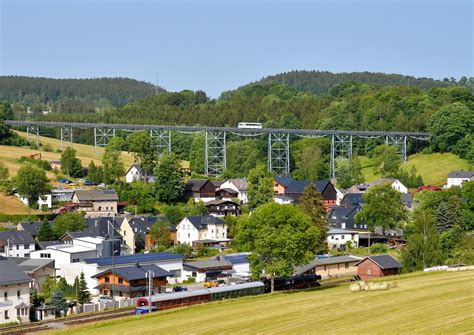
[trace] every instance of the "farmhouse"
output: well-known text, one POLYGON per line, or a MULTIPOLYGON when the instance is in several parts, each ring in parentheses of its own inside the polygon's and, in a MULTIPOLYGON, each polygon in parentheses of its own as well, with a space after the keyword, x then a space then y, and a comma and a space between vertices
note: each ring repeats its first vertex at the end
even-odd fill
POLYGON ((333 229, 328 230, 327 237, 327 242, 329 249, 334 250, 345 250, 349 241, 353 247, 359 247, 359 233, 358 231, 339 229, 333 229))
POLYGON ((28 221, 26 222, 20 222, 15 228, 19 231, 24 231, 30 234, 34 240, 38 234, 39 229, 42 223, 41 221, 28 221))
POLYGON ((0 324, 15 322, 18 318, 23 322, 29 322, 30 290, 29 284, 32 279, 14 262, 4 257, 0 256, 0 291, 3 298, 0 302, 0 324))
POLYGON ((160 287, 166 285, 167 281, 166 277, 171 275, 171 273, 155 265, 140 265, 138 262, 136 265, 127 267, 119 267, 114 270, 113 268, 107 269, 91 277, 97 279, 98 285, 93 288, 99 291, 99 295, 110 296, 117 296, 125 298, 144 297, 148 292, 147 287, 147 283, 150 273, 153 277, 153 294, 161 293, 159 291, 160 287))
POLYGON ((10 231, 0 232, 0 256, 13 257, 24 257, 29 258, 31 252, 35 250, 35 243, 33 238, 28 232, 19 230, 20 231, 10 231))
POLYGON ((34 289, 40 292, 43 290, 43 282, 50 277, 55 277, 54 259, 26 259, 18 264, 19 268, 25 272, 32 280, 30 284, 30 288, 34 289))
POLYGON ((355 221, 355 215, 363 209, 360 205, 354 205, 349 207, 336 207, 332 209, 329 213, 328 218, 328 223, 330 228, 335 229, 359 229, 366 230, 368 225, 364 224, 357 224, 355 221))
POLYGON ((385 255, 379 255, 366 257, 357 263, 356 262, 357 269, 357 273, 360 278, 364 280, 398 274, 398 273, 402 266, 396 259, 386 253, 385 255))
POLYGON ((118 201, 118 197, 114 189, 110 189, 88 190, 75 190, 73 196, 72 201, 75 206, 75 211, 84 211, 88 217, 114 216, 118 213, 117 206, 118 201))
POLYGON ((446 188, 450 188, 453 186, 458 186, 462 187, 462 184, 466 182, 473 181, 474 181, 474 171, 454 171, 448 174, 447 183, 446 188))
POLYGON ((312 262, 304 266, 299 267, 295 269, 295 274, 315 274, 319 275, 323 278, 329 278, 345 276, 353 276, 357 274, 357 269, 356 265, 362 258, 351 256, 338 256, 336 257, 315 258, 312 262))
POLYGON ((206 179, 191 179, 186 182, 184 189, 184 195, 185 199, 194 198, 194 202, 215 200, 216 196, 216 187, 210 180, 206 179))
POLYGON ((321 194, 323 198, 323 203, 324 207, 328 210, 332 207, 336 206, 337 200, 337 196, 338 192, 334 186, 330 181, 322 180, 313 181, 305 180, 295 180, 290 177, 286 176, 278 176, 274 178, 273 186, 275 194, 287 196, 293 198, 294 202, 298 203, 299 199, 303 193, 305 188, 312 183, 314 183, 317 189, 321 194))
POLYGON ((227 232, 227 222, 219 218, 209 215, 204 216, 189 216, 184 218, 177 226, 177 240, 179 244, 187 244, 192 246, 197 244, 201 241, 205 241, 209 244, 210 243, 217 245, 226 244, 228 243, 227 232))
POLYGON ((384 179, 379 179, 367 184, 367 188, 370 189, 371 187, 385 184, 389 184, 393 187, 392 188, 400 192, 401 193, 408 193, 408 188, 404 185, 398 180, 393 178, 382 178, 384 179))

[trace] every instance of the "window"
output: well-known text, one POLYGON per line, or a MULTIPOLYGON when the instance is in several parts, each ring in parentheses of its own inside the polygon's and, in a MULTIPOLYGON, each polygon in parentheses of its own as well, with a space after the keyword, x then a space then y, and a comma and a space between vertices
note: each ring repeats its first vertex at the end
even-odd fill
POLYGON ((197 275, 197 273, 193 271, 192 273, 192 277, 196 277, 197 275))
POLYGON ((101 211, 101 206, 98 206, 98 210, 101 211))
POLYGON ((345 236, 346 235, 341 235, 341 239, 344 240, 345 236))
POLYGON ((24 249, 30 249, 30 245, 29 244, 25 244, 24 247, 24 249))
POLYGON ((7 300, 8 300, 8 293, 6 292, 4 292, 4 299, 7 300))
POLYGON ((110 279, 107 275, 105 278, 104 276, 104 281, 107 283, 111 282, 110 281, 110 279))
POLYGON ((17 317, 20 317, 20 309, 17 309, 17 317))
POLYGON ((72 262, 72 263, 76 263, 80 262, 80 259, 76 258, 77 259, 73 259, 72 262))
POLYGON ((345 265, 345 269, 348 269, 349 267, 349 263, 346 262, 345 265))
POLYGON ((327 266, 325 264, 324 269, 324 271, 327 271, 327 266))
POLYGON ((366 270, 366 274, 369 275, 373 274, 372 273, 371 269, 372 270, 371 268, 367 268, 366 270))
POLYGON ((118 278, 118 282, 119 284, 123 284, 123 278, 118 278))
POLYGON ((16 245, 16 250, 19 250, 19 245, 16 245))
POLYGON ((9 318, 8 310, 5 310, 4 313, 4 319, 6 320, 10 319, 9 318))
POLYGON ((20 298, 21 292, 20 290, 17 290, 17 298, 20 298))

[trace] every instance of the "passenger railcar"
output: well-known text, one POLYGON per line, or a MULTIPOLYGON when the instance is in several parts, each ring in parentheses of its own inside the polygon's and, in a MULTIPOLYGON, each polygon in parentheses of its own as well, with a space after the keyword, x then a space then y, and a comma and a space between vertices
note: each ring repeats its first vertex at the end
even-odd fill
MULTIPOLYGON (((274 291, 288 290, 299 289, 304 289, 316 287, 320 285, 317 281, 321 279, 321 275, 311 274, 305 275, 296 275, 291 277, 285 278, 274 278, 274 291)), ((265 286, 265 293, 271 292, 271 279, 264 279, 263 282, 265 286)))
POLYGON ((238 128, 243 129, 262 129, 262 127, 263 127, 261 123, 255 123, 245 122, 242 122, 238 123, 238 128))

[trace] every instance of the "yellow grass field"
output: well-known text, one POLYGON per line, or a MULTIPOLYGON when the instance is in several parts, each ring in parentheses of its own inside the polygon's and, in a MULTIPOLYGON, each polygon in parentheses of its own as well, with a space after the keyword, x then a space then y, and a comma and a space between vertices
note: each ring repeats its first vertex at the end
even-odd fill
MULTIPOLYGON (((0 213, 8 215, 24 215, 28 214, 28 207, 21 202, 16 196, 7 196, 0 192, 0 213)), ((31 209, 31 214, 44 214, 42 211, 31 209)))
POLYGON ((64 329, 54 334, 233 334, 427 334, 474 334, 474 271, 460 272, 417 273, 386 278, 385 280, 396 280, 399 287, 386 291, 350 293, 347 285, 317 290, 249 297, 200 305, 178 310, 171 310, 149 315, 128 317, 123 319, 107 321, 64 329))

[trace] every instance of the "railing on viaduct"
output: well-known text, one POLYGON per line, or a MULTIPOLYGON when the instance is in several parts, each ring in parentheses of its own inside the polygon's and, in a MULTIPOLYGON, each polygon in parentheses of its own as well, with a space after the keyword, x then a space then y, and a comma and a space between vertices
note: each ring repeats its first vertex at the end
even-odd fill
POLYGON ((336 162, 337 158, 352 158, 353 136, 367 139, 384 138, 385 144, 395 146, 405 162, 407 158, 407 141, 411 139, 418 140, 429 140, 429 133, 421 132, 364 131, 344 130, 321 130, 268 128, 256 129, 229 127, 184 126, 152 125, 90 123, 6 120, 6 124, 12 126, 26 126, 28 139, 34 139, 39 144, 39 128, 59 128, 61 135, 61 147, 73 144, 73 128, 94 130, 94 147, 104 147, 115 135, 115 130, 137 131, 148 130, 158 153, 171 152, 172 148, 172 140, 171 135, 172 131, 187 133, 205 132, 205 174, 209 176, 218 176, 223 174, 226 168, 226 137, 228 133, 240 136, 268 136, 268 167, 269 171, 278 175, 285 175, 290 173, 290 135, 307 138, 331 137, 331 150, 330 169, 331 177, 335 178, 336 162))

